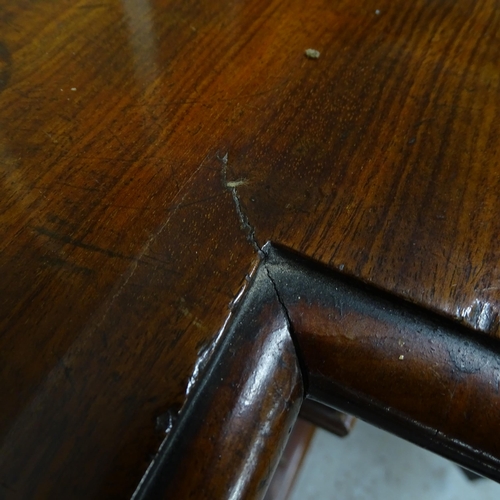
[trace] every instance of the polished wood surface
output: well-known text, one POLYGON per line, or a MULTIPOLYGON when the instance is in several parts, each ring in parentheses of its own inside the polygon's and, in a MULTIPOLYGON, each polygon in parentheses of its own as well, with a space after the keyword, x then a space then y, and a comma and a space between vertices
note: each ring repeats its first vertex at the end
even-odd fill
POLYGON ((316 428, 315 426, 302 418, 298 418, 283 453, 275 473, 267 491, 264 500, 285 500, 290 499, 294 484, 297 478, 304 459, 307 453, 312 438, 313 438, 316 428))
POLYGON ((120 498, 131 495, 165 435, 154 427, 159 416, 179 411, 199 357, 217 336, 229 315, 231 304, 258 259, 258 248, 271 239, 304 255, 472 327, 478 335, 499 337, 500 131, 499 10, 496 1, 312 1, 181 2, 177 0, 104 2, 1 2, 0 15, 0 357, 1 408, 0 491, 10 498, 120 498), (321 51, 317 61, 303 56, 308 47, 321 51))
POLYGON ((304 395, 321 405, 338 408, 440 454, 478 473, 500 482, 500 441, 492 436, 500 417, 499 375, 500 371, 500 339, 477 336, 477 332, 355 280, 345 277, 287 250, 268 243, 261 250, 261 262, 246 292, 242 294, 217 341, 196 386, 196 394, 189 395, 176 424, 141 481, 132 500, 153 500, 174 497, 205 499, 263 498, 268 480, 277 463, 277 451, 282 449, 304 395))
POLYGON ((261 499, 265 494, 298 415, 304 396, 303 376, 289 329, 285 310, 277 299, 272 282, 265 271, 257 274, 242 304, 229 319, 227 331, 222 332, 220 340, 215 343, 206 367, 201 367, 200 380, 195 381, 187 403, 178 416, 179 420, 167 436, 134 495, 132 500, 149 500, 167 498, 242 499, 246 498, 261 499))
POLYGON ((444 456, 496 481, 500 481, 500 441, 493 435, 500 419, 500 340, 479 336, 475 331, 364 285, 331 272, 298 256, 266 245, 266 272, 272 279, 281 303, 286 310, 296 343, 297 356, 301 361, 307 384, 307 396, 321 403, 340 409, 444 456))

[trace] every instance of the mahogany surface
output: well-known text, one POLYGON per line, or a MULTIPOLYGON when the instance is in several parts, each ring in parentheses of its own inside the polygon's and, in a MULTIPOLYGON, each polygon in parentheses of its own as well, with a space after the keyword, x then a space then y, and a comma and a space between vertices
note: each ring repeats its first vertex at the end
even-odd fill
POLYGON ((243 307, 238 307, 228 322, 228 328, 216 342, 199 381, 189 392, 188 401, 135 492, 132 500, 149 500, 165 498, 234 499, 259 499, 264 497, 283 450, 297 418, 304 396, 303 376, 292 338, 289 333, 286 311, 278 300, 272 282, 265 271, 257 274, 243 302, 243 307))
POLYGON ((245 292, 239 298, 223 330, 213 346, 200 379, 189 395, 172 429, 142 479, 132 500, 154 500, 173 497, 209 499, 261 498, 277 463, 278 450, 282 449, 303 397, 307 396, 322 406, 334 407, 361 418, 442 455, 478 473, 500 482, 500 441, 492 435, 500 418, 500 343, 499 339, 478 336, 476 332, 352 279, 348 278, 281 248, 266 244, 262 249, 262 259, 245 292))
POLYGON ((284 450, 280 461, 265 496, 264 500, 288 500, 291 496, 294 484, 297 478, 316 428, 313 424, 301 418, 298 418, 284 450))
POLYGON ((494 0, 423 1, 237 1, 124 0, 120 2, 0 1, 0 494, 9 498, 123 498, 131 495, 165 435, 155 427, 158 417, 182 408, 197 361, 225 324, 233 302, 259 258, 258 251, 269 240, 472 328, 478 337, 499 337, 500 133, 500 9, 494 0), (307 47, 320 50, 319 60, 305 58, 307 47))

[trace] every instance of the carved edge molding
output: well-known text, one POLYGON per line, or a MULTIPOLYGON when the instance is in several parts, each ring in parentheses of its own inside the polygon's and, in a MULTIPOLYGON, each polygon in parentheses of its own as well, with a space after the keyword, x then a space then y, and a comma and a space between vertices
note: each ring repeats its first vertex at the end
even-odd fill
POLYGON ((261 261, 252 277, 250 285, 236 305, 221 338, 183 408, 175 425, 164 441, 133 496, 134 500, 165 498, 174 493, 176 498, 263 498, 304 399, 308 398, 353 415, 439 454, 477 473, 500 482, 500 442, 495 433, 500 417, 500 343, 450 320, 327 269, 286 249, 267 243, 260 252, 261 261))

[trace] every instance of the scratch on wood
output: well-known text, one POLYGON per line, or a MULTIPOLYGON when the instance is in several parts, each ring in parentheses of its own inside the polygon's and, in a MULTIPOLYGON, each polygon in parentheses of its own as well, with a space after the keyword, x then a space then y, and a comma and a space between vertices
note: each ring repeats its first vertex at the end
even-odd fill
POLYGON ((80 240, 64 234, 60 234, 50 230, 42 226, 38 226, 33 228, 34 231, 39 234, 47 237, 53 240, 89 251, 103 254, 110 258, 116 258, 134 261, 134 258, 120 253, 91 244, 84 243, 80 240))
MULTIPOLYGON (((121 284, 108 302, 99 322, 95 325, 97 330, 99 328, 106 318, 108 313, 116 300, 120 295, 134 274, 137 269, 139 260, 141 261, 153 242, 158 238, 167 226, 171 219, 177 211, 179 206, 182 205, 184 200, 189 192, 190 191, 186 190, 176 207, 169 215, 157 231, 150 236, 142 248, 138 255, 134 260, 131 265, 121 284)), ((176 195, 174 196, 173 200, 174 202, 186 185, 196 176, 203 166, 208 156, 207 155, 186 181, 182 183, 176 195)))
POLYGON ((262 258, 263 253, 261 248, 257 241, 254 228, 250 223, 248 218, 244 211, 236 188, 246 183, 246 180, 241 179, 236 181, 227 181, 228 152, 222 158, 217 155, 222 164, 221 174, 222 176, 222 182, 225 189, 231 193, 242 229, 246 231, 248 240, 262 258))

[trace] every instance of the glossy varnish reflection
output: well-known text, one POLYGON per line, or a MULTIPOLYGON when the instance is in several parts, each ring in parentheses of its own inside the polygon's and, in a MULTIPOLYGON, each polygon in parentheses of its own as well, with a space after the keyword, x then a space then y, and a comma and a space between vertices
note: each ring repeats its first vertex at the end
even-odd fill
POLYGON ((298 414, 304 395, 304 385, 285 310, 279 300, 265 270, 256 275, 251 288, 230 319, 228 330, 221 333, 222 337, 195 385, 187 403, 172 431, 161 447, 134 496, 133 500, 148 500, 171 497, 232 499, 241 498, 263 498, 298 414))
POLYGON ((480 335, 498 336, 500 200, 499 134, 498 6, 492 1, 418 2, 211 2, 206 5, 170 0, 142 2, 10 2, 0 1, 0 381, 1 407, 0 488, 13 497, 119 497, 131 494, 164 436, 154 428, 157 417, 186 403, 185 391, 199 355, 220 331, 256 257, 249 234, 260 247, 268 239, 468 325, 480 335), (307 47, 321 51, 318 61, 303 57, 307 47), (221 173, 227 153, 226 177, 221 173))
POLYGON ((323 409, 327 405, 345 411, 442 455, 469 469, 499 481, 500 441, 491 435, 500 417, 498 382, 500 368, 500 343, 498 339, 484 338, 456 323, 332 272, 283 249, 266 244, 261 251, 262 262, 217 343, 196 383, 196 392, 190 395, 173 428, 140 483, 133 500, 153 500, 178 495, 183 498, 262 498, 304 394, 323 409))
POLYGON ((333 275, 290 254, 282 254, 271 247, 268 254, 267 268, 287 312, 296 341, 298 356, 302 360, 308 383, 308 397, 352 414, 434 451, 486 476, 499 480, 500 442, 491 436, 500 416, 500 397, 498 386, 500 367, 500 344, 498 339, 478 337, 475 332, 380 292, 333 275))

